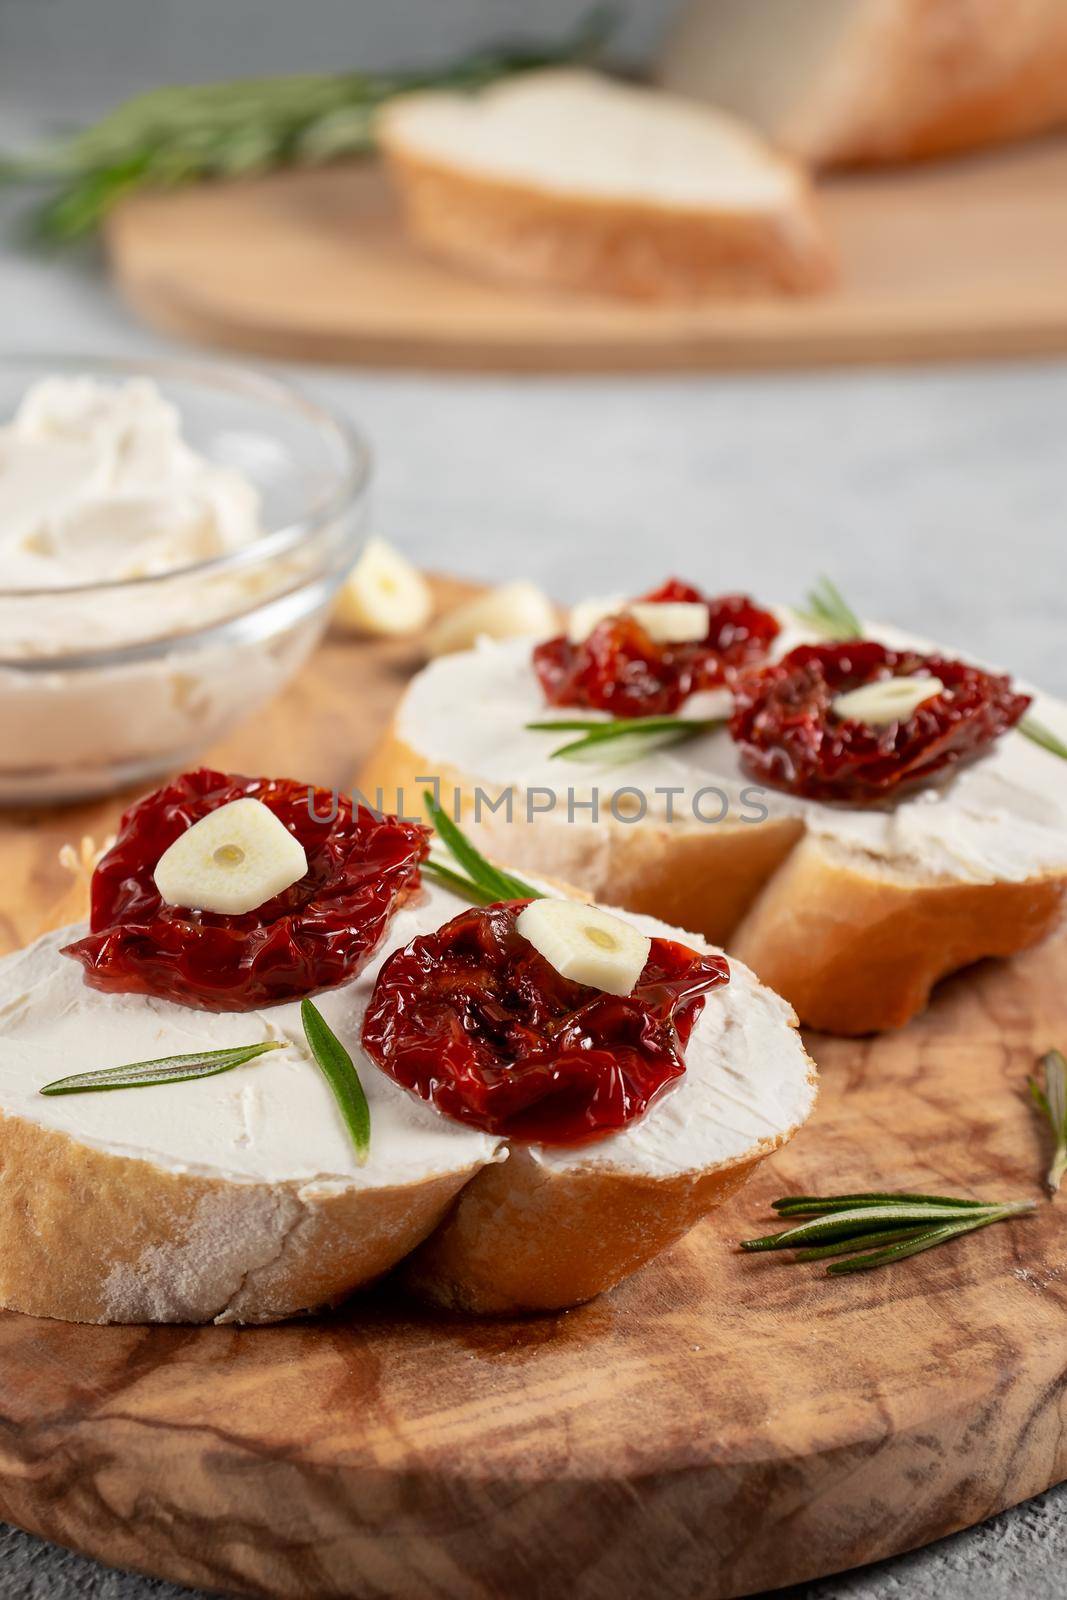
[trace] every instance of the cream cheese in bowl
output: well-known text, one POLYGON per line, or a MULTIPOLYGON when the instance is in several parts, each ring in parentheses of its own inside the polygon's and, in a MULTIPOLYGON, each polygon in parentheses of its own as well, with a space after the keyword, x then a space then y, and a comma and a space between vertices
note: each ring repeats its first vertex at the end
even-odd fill
POLYGON ((362 538, 368 463, 365 448, 346 426, 282 383, 247 372, 187 364, 56 363, 13 358, 0 365, 0 451, 0 803, 63 800, 107 791, 188 762, 224 730, 268 699, 293 675, 321 634, 334 590, 354 560, 362 538))
POLYGON ((252 484, 234 469, 212 465, 183 441, 179 413, 149 378, 135 378, 108 384, 88 375, 40 379, 26 394, 12 422, 0 429, 0 587, 13 590, 112 582, 173 571, 245 546, 260 534, 259 497, 252 484))

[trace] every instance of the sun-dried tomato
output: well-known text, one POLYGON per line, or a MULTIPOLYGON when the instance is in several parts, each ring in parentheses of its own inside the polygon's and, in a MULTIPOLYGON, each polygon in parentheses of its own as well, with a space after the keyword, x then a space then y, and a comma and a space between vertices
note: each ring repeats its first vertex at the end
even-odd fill
POLYGON ((742 750, 747 770, 766 783, 804 797, 820 800, 873 800, 916 786, 940 772, 970 760, 1018 722, 1030 704, 1030 696, 1016 692, 1009 679, 949 658, 892 650, 870 640, 797 647, 779 662, 746 674, 736 688, 730 732, 742 750), (919 675, 937 677, 945 687, 906 717, 879 727, 835 715, 832 701, 840 695, 883 678, 919 675))
POLYGON ((601 1138, 640 1116, 685 1069, 684 1050, 709 990, 729 982, 729 967, 722 956, 698 954, 680 944, 654 937, 645 967, 630 996, 614 997, 561 976, 516 929, 516 917, 528 901, 471 909, 393 953, 381 968, 363 1026, 363 1048, 390 1076, 452 1118, 499 1135, 548 1144, 573 1145, 601 1138))
POLYGON ((376 815, 347 798, 291 780, 243 777, 202 769, 184 775, 137 802, 122 817, 117 841, 96 866, 92 883, 90 932, 63 951, 84 964, 87 984, 104 992, 148 994, 205 1010, 243 1010, 299 997, 343 983, 358 971, 377 946, 399 902, 419 886, 419 864, 428 852, 429 831, 419 824, 376 815), (247 795, 258 799, 274 813, 305 848, 309 869, 298 881, 256 909, 238 916, 174 907, 163 901, 152 876, 160 857, 179 835, 213 810, 247 795))
POLYGON ((764 659, 780 628, 776 618, 742 594, 707 598, 697 589, 676 579, 640 598, 647 602, 697 602, 709 607, 709 630, 702 641, 669 644, 656 642, 632 616, 625 613, 603 619, 582 643, 572 643, 562 634, 534 647, 533 662, 548 705, 585 707, 606 712, 617 718, 664 715, 676 712, 693 693, 730 684, 739 670, 764 659))

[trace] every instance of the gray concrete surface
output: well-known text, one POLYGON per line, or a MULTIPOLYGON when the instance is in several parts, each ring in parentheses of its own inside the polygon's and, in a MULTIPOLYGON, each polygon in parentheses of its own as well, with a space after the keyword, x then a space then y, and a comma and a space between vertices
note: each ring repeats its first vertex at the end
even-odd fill
MULTIPOLYGON (((831 572, 860 609, 980 653, 1060 693, 1067 693, 1065 509, 1067 505, 1067 363, 763 377, 617 381, 455 378, 326 371, 294 374, 364 425, 377 447, 376 528, 427 565, 480 577, 533 576, 563 598, 654 581, 669 567, 712 585, 748 586, 773 599, 795 599, 818 572, 831 572)), ((115 96, 158 80, 331 65, 345 58, 377 64, 434 57, 530 20, 531 8, 520 0, 393 0, 389 7, 309 0, 292 9, 258 0, 195 0, 146 6, 139 0, 0 0, 0 146, 54 119, 100 110, 115 96)), ((1067 1488, 922 1552, 793 1592, 810 1600, 1052 1600, 1065 1594, 1067 1488)), ((58 261, 29 256, 14 244, 25 203, 0 196, 0 342, 8 347, 142 354, 171 348, 133 323, 109 291, 94 254, 58 261)), ((11 1530, 0 1531, 1 1600, 176 1600, 185 1590, 108 1570, 11 1530)), ((634 4, 622 42, 635 52, 655 38, 670 0, 634 4)), ((535 24, 546 31, 573 18, 580 6, 543 0, 535 24)))

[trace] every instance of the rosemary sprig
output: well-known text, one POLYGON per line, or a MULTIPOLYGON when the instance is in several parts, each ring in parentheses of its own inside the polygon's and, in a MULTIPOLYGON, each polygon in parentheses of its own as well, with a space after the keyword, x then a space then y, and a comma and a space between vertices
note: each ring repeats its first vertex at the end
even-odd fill
POLYGON ((831 640, 844 641, 863 638, 862 624, 831 579, 824 574, 805 598, 805 608, 795 608, 795 614, 813 629, 831 640))
MULTIPOLYGON (((795 608, 796 616, 827 638, 841 642, 863 637, 862 624, 833 582, 824 575, 806 598, 806 609, 795 608)), ((1045 724, 1032 716, 1022 718, 1016 726, 1016 731, 1037 745, 1061 759, 1067 761, 1067 743, 1045 724)))
POLYGON ((334 1096, 355 1148, 357 1164, 365 1165, 369 1152, 371 1126, 369 1106, 357 1071, 351 1057, 311 1000, 306 998, 301 1003, 301 1019, 306 1039, 313 1057, 322 1071, 334 1096))
POLYGON ((525 725, 528 731, 581 732, 582 738, 566 742, 550 752, 550 759, 566 759, 614 763, 644 756, 652 751, 677 745, 725 725, 725 718, 687 718, 672 716, 605 720, 587 719, 533 721, 525 725))
POLYGON ((38 1091, 43 1095, 52 1096, 153 1086, 204 1078, 228 1071, 266 1052, 285 1047, 284 1041, 269 1041, 250 1045, 176 1055, 72 1075, 48 1083, 38 1091))
POLYGON ((1034 1078, 1028 1078, 1030 1094, 1035 1106, 1047 1120, 1052 1130, 1054 1147, 1052 1162, 1046 1177, 1047 1188, 1052 1195, 1057 1194, 1067 1173, 1067 1060, 1059 1050, 1052 1049, 1043 1056, 1040 1063, 1044 1072, 1044 1088, 1034 1078))
POLYGON ((356 72, 268 78, 158 89, 123 103, 96 124, 28 156, 0 159, 0 177, 51 186, 56 191, 37 216, 37 233, 44 241, 63 244, 94 230, 118 200, 143 187, 171 188, 200 178, 228 178, 287 165, 320 163, 344 155, 364 154, 372 148, 374 114, 391 96, 427 87, 471 91, 512 73, 598 57, 616 23, 616 12, 606 5, 592 10, 566 38, 549 43, 505 43, 465 56, 439 69, 378 74, 356 72))
POLYGON ((794 1263, 841 1256, 828 1264, 827 1271, 831 1276, 869 1270, 915 1255, 961 1235, 1035 1210, 1035 1201, 991 1202, 897 1192, 875 1192, 822 1198, 807 1196, 784 1197, 772 1205, 782 1218, 806 1216, 810 1219, 760 1238, 740 1242, 743 1252, 792 1251, 794 1263))
POLYGON ((494 866, 478 851, 455 821, 441 808, 431 792, 426 791, 424 800, 435 830, 466 876, 431 858, 424 862, 422 870, 428 876, 460 896, 465 896, 475 903, 489 904, 504 901, 537 899, 544 894, 517 877, 494 866))

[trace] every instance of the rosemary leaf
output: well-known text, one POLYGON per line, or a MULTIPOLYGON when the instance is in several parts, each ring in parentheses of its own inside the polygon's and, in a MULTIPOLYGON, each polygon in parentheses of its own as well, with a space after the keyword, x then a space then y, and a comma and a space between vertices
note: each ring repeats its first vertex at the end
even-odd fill
POLYGON ((891 1243, 906 1241, 922 1236, 930 1230, 917 1226, 909 1228, 878 1230, 869 1234, 859 1234, 846 1239, 819 1246, 802 1247, 793 1251, 792 1262, 797 1263, 812 1261, 874 1249, 882 1249, 891 1243))
POLYGON ((581 731, 584 737, 563 744, 550 752, 550 759, 564 758, 578 760, 619 762, 640 758, 655 750, 686 742, 705 733, 725 726, 724 718, 689 718, 665 716, 658 717, 603 720, 585 719, 532 722, 525 725, 528 731, 581 731))
POLYGON ((492 865, 475 847, 460 828, 441 808, 428 790, 424 795, 424 800, 435 829, 453 857, 469 876, 472 887, 487 898, 484 903, 542 898, 544 894, 516 877, 492 865))
POLYGON ((1017 725, 1018 732, 1035 744, 1061 759, 1067 761, 1067 744, 1048 727, 1035 718, 1026 716, 1017 725))
POLYGON ((795 613, 800 620, 825 637, 837 641, 845 641, 863 638, 862 623, 845 600, 837 586, 824 574, 806 597, 805 608, 795 608, 795 613))
POLYGON ((228 1071, 266 1052, 285 1047, 284 1041, 269 1041, 245 1046, 236 1046, 210 1051, 176 1055, 72 1075, 46 1084, 38 1091, 43 1095, 51 1096, 152 1086, 200 1079, 228 1071))
POLYGON ((528 731, 573 731, 594 732, 599 729, 615 725, 602 719, 590 718, 579 718, 577 719, 551 719, 527 723, 525 726, 528 731))
POLYGON ((824 1198, 802 1195, 785 1197, 772 1203, 772 1208, 781 1215, 813 1215, 839 1211, 861 1206, 883 1205, 898 1202, 912 1202, 940 1206, 984 1208, 985 1202, 901 1191, 863 1192, 824 1198))
POLYGON ((1046 1177, 1046 1183, 1050 1193, 1054 1195, 1058 1192, 1067 1173, 1067 1060, 1059 1050, 1050 1050, 1040 1059, 1044 1074, 1044 1088, 1035 1079, 1028 1079, 1031 1097, 1035 1105, 1050 1125, 1053 1137, 1053 1158, 1046 1177))
POLYGON ((827 1273, 834 1276, 874 1269, 928 1250, 961 1235, 1034 1210, 1035 1202, 1029 1201, 1005 1205, 986 1214, 974 1216, 970 1219, 948 1223, 923 1231, 910 1242, 898 1242, 883 1249, 833 1262, 827 1268, 827 1273))
POLYGON ((351 1057, 310 999, 305 998, 301 1003, 301 1020, 308 1045, 332 1091, 355 1148, 357 1163, 363 1166, 368 1158, 371 1126, 369 1105, 356 1069, 351 1057))
POLYGON ((473 880, 455 871, 431 857, 424 862, 421 869, 424 875, 459 897, 468 899, 472 904, 492 904, 497 897, 475 884, 473 880))
POLYGON ((632 729, 616 738, 599 739, 590 737, 570 742, 550 752, 550 759, 567 759, 573 761, 615 765, 640 760, 655 751, 666 749, 689 741, 695 734, 677 728, 673 730, 660 730, 650 733, 632 729))

